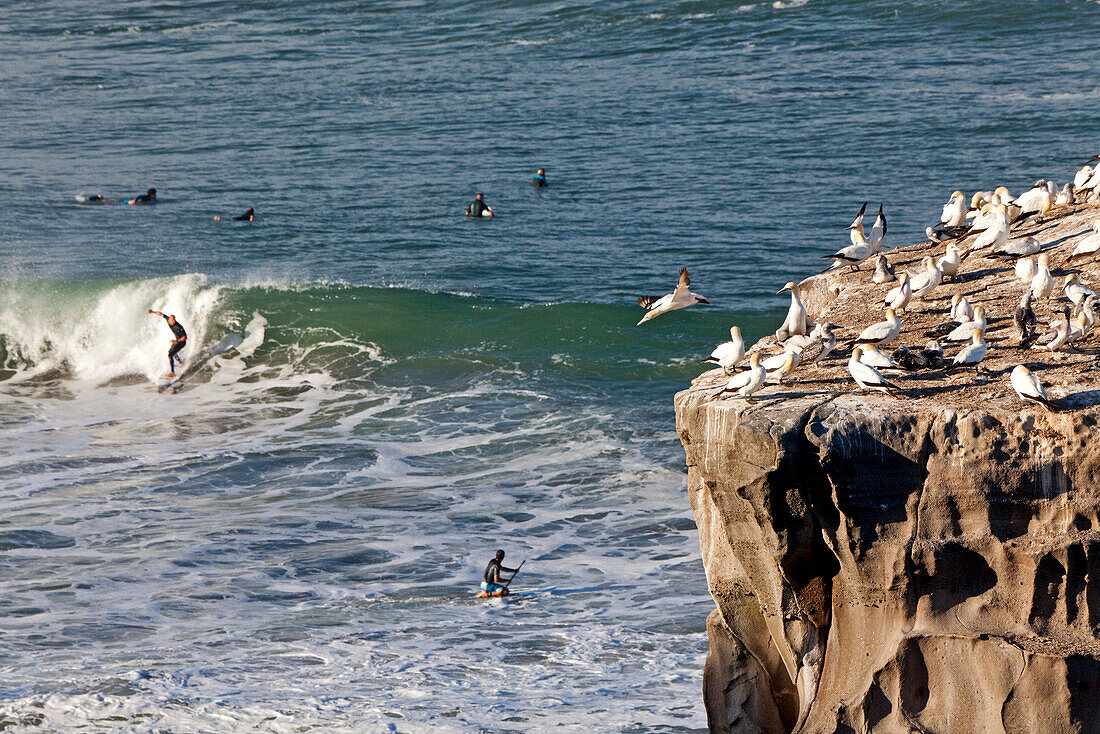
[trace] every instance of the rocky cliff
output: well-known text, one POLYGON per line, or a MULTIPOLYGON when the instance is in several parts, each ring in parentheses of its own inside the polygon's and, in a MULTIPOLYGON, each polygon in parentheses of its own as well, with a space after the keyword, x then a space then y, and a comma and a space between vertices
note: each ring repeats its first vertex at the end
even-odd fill
MULTIPOLYGON (((1090 335, 1077 352, 1049 354, 1013 346, 1010 318, 1024 286, 1014 279, 1012 264, 974 256, 957 276, 907 313, 897 345, 922 346, 922 329, 943 320, 952 294, 961 292, 990 312, 990 353, 982 374, 923 373, 897 378, 903 396, 857 393, 845 367, 847 350, 820 364, 799 367, 785 385, 768 386, 750 400, 717 395, 726 378, 716 369, 676 396, 677 429, 687 455, 690 501, 700 533, 701 552, 716 608, 707 621, 711 647, 705 666, 704 699, 712 732, 1069 732, 1100 731, 1100 387, 1094 367, 1100 339, 1090 335), (1061 408, 1057 413, 1021 403, 1008 385, 1008 372, 1017 364, 1029 364, 1061 408)), ((811 317, 843 325, 849 338, 875 319, 885 287, 871 283, 869 271, 821 275, 804 284, 811 317)), ((1057 276, 1069 272, 1063 262, 1099 212, 1087 206, 1023 230, 1047 244, 1057 276)), ((890 262, 906 266, 944 246, 928 243, 890 252, 890 262)), ((1071 268, 1087 285, 1100 285, 1095 263, 1071 268)), ((1038 305, 1042 321, 1060 305, 1055 298, 1038 305)), ((768 350, 770 337, 755 348, 768 350)))

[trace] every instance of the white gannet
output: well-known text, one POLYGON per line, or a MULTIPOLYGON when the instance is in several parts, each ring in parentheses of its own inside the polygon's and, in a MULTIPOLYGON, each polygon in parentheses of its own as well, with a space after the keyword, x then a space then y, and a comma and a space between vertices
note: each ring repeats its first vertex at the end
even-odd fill
POLYGON ((888 369, 893 370, 900 369, 896 361, 890 356, 873 345, 866 345, 859 347, 862 351, 861 362, 877 369, 882 370, 888 369))
POLYGON ((1053 205, 1053 197, 1043 181, 1043 186, 1037 186, 1025 192, 1015 199, 1015 203, 1021 212, 1013 219, 1018 220, 1030 214, 1038 214, 1040 217, 1051 209, 1053 205))
POLYGON ((1093 170, 1092 174, 1089 179, 1085 182, 1081 188, 1086 189, 1093 189, 1100 185, 1100 165, 1097 165, 1093 170))
POLYGON ((1030 282, 1035 276, 1038 271, 1035 261, 1027 257, 1017 260, 1015 267, 1015 274, 1018 279, 1030 282))
POLYGON ((980 211, 984 205, 988 204, 992 201, 993 192, 989 191, 977 191, 972 196, 970 202, 970 207, 968 211, 967 217, 972 218, 974 214, 980 211))
POLYGON ((956 369, 973 366, 977 375, 980 363, 987 354, 987 345, 984 339, 982 330, 978 329, 973 329, 971 335, 971 343, 962 348, 958 354, 953 358, 949 369, 956 369))
POLYGON ((808 327, 810 323, 807 312, 800 299, 800 285, 792 281, 787 283, 783 288, 777 291, 777 295, 789 290, 791 294, 791 303, 785 320, 776 335, 779 341, 785 341, 787 337, 795 335, 807 335, 809 331, 808 327), (780 337, 781 332, 784 336, 780 337))
POLYGON ((990 203, 986 203, 981 205, 980 209, 973 215, 973 221, 969 232, 974 233, 983 231, 996 222, 1001 215, 994 204, 990 203))
POLYGON ((959 227, 965 224, 967 209, 966 199, 965 194, 961 191, 956 190, 952 194, 948 203, 943 207, 940 220, 940 223, 946 227, 959 227))
POLYGON ((775 369, 769 371, 769 376, 775 376, 777 383, 782 384, 784 378, 797 368, 801 359, 801 355, 799 351, 793 350, 786 351, 782 363, 775 369))
POLYGON ((935 263, 932 257, 924 257, 921 262, 925 269, 918 274, 912 275, 910 282, 910 286, 913 297, 919 298, 923 298, 931 293, 941 283, 942 277, 942 272, 935 263))
POLYGON ((642 296, 637 299, 638 304, 649 310, 637 325, 641 324, 669 311, 680 309, 698 303, 708 304, 709 300, 689 291, 690 280, 686 268, 681 268, 679 276, 678 284, 674 292, 661 297, 642 296))
POLYGON ((1075 204, 1075 198, 1072 186, 1068 183, 1066 183, 1061 191, 1057 195, 1054 202, 1055 206, 1065 206, 1075 204))
POLYGON ((874 249, 861 232, 852 229, 852 244, 839 250, 831 255, 823 256, 819 259, 831 259, 835 261, 832 267, 838 267, 846 264, 851 265, 858 270, 859 264, 871 257, 874 253, 874 249))
POLYGON ((1075 307, 1079 307, 1087 296, 1097 296, 1097 292, 1081 284, 1077 273, 1070 273, 1065 278, 1063 289, 1063 293, 1067 297, 1074 303, 1075 307))
POLYGON ((722 367, 725 373, 729 374, 731 369, 745 357, 745 347, 739 326, 734 326, 730 328, 731 340, 720 344, 713 350, 710 356, 701 361, 705 363, 715 363, 722 367))
POLYGON ((766 372, 774 372, 782 368, 786 363, 788 354, 793 353, 797 353, 800 361, 801 354, 801 349, 796 347, 787 347, 781 352, 766 358, 762 359, 760 363, 766 372))
POLYGON ((936 266, 940 269, 943 277, 954 277, 958 273, 960 266, 960 258, 958 250, 954 243, 949 243, 946 247, 945 254, 936 262, 936 266))
POLYGON ((1041 253, 1038 257, 1037 271, 1031 282, 1031 291, 1035 299, 1047 298, 1052 294, 1054 286, 1054 280, 1049 269, 1049 256, 1045 253, 1041 253))
POLYGON ((1038 403, 1048 410, 1056 409, 1046 395, 1044 387, 1037 377, 1025 365, 1018 365, 1012 371, 1010 377, 1010 384, 1020 399, 1026 402, 1038 403))
POLYGON ((886 296, 884 302, 886 307, 892 308, 898 313, 902 313, 912 299, 912 291, 909 281, 909 273, 903 272, 898 275, 898 280, 899 284, 889 291, 886 296))
POLYGON ((980 330, 983 334, 987 326, 987 322, 984 307, 978 306, 974 308, 974 318, 971 320, 960 325, 951 331, 944 340, 949 341, 965 341, 971 338, 973 330, 980 330))
POLYGON ((848 370, 854 380, 860 388, 878 390, 893 395, 893 391, 897 389, 893 384, 888 381, 873 367, 862 362, 863 350, 857 346, 853 351, 848 363, 848 370))
POLYGON ((874 344, 883 346, 887 345, 897 337, 901 329, 901 323, 893 308, 887 308, 885 320, 866 327, 850 345, 874 344))
POLYGON ((994 192, 994 198, 991 200, 995 205, 999 203, 1006 207, 1006 215, 1009 222, 1015 221, 1020 215, 1020 208, 1015 202, 1014 198, 1006 187, 1000 186, 994 192))
POLYGON ((1082 311, 1073 319, 1069 323, 1067 334, 1066 343, 1071 343, 1083 338, 1088 334, 1089 328, 1089 322, 1088 315, 1082 311))
POLYGON ((1032 296, 1031 291, 1025 291, 1013 317, 1014 328, 1020 347, 1029 345, 1036 337, 1037 318, 1031 306, 1032 296))
POLYGON ((952 304, 950 314, 950 318, 955 322, 961 324, 974 319, 974 310, 967 298, 960 294, 956 294, 952 299, 952 304))
POLYGON ((1073 182, 1073 187, 1076 189, 1085 189, 1085 184, 1091 177, 1093 173, 1093 167, 1087 164, 1085 166, 1076 172, 1073 182))
POLYGON ((1011 240, 1007 242, 999 248, 995 249, 991 254, 992 258, 1003 259, 1016 259, 1022 257, 1030 256, 1039 253, 1042 248, 1041 244, 1037 238, 1033 236, 1029 236, 1022 239, 1011 240))
POLYGON ((1067 262, 1071 262, 1076 259, 1085 257, 1093 254, 1100 249, 1100 219, 1093 220, 1093 233, 1087 236, 1078 243, 1074 249, 1067 262))
POLYGON ((872 279, 873 283, 882 284, 894 281, 896 278, 894 270, 890 265, 885 255, 880 253, 876 256, 875 269, 872 279))
POLYGON ((754 352, 749 355, 749 365, 748 369, 730 378, 725 386, 716 395, 736 391, 739 397, 747 398, 757 391, 765 384, 766 376, 765 370, 760 363, 760 352, 754 352))
POLYGON ((1087 296, 1082 303, 1080 307, 1080 311, 1086 318, 1086 322, 1085 334, 1090 333, 1096 324, 1097 319, 1096 308, 1100 299, 1098 296, 1087 296))
POLYGON ((887 222, 884 214, 882 205, 880 203, 877 216, 872 228, 868 241, 873 251, 877 253, 881 248, 883 239, 887 231, 887 222))
POLYGON ((851 245, 857 244, 857 234, 862 240, 865 233, 862 222, 868 202, 864 202, 861 207, 857 215, 851 224, 846 229, 850 234, 851 245))
POLYGON ((1010 227, 1007 208, 1003 203, 992 209, 996 214, 985 230, 978 235, 963 254, 964 258, 975 252, 989 248, 996 250, 1003 246, 1009 235, 1010 227))

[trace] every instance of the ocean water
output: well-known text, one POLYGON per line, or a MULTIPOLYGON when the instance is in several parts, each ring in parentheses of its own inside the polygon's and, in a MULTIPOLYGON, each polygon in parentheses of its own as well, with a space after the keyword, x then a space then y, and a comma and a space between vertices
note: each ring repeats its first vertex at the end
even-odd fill
POLYGON ((1099 150, 1098 3, 847 2, 309 2, 12 2, 0 8, 0 599, 0 729, 61 731, 705 732, 700 692, 708 599, 671 403, 734 323, 753 339, 774 328, 786 304, 777 288, 819 270, 863 200, 886 203, 889 247, 916 240, 954 188, 1024 187, 1040 176, 1062 181, 1099 150), (636 295, 668 293, 681 266, 713 304, 667 315, 639 328, 636 295), (473 599, 483 567, 497 546, 525 565, 509 601, 473 599), (190 335, 182 381, 159 390, 170 332, 147 308, 176 313, 190 335), (129 198, 152 185, 162 201, 152 208, 80 203, 90 193, 129 198), (499 214, 493 221, 467 221, 461 212, 479 190, 499 214), (551 186, 540 192, 528 185, 536 167, 546 167, 551 186), (215 222, 255 206, 257 223, 215 222))

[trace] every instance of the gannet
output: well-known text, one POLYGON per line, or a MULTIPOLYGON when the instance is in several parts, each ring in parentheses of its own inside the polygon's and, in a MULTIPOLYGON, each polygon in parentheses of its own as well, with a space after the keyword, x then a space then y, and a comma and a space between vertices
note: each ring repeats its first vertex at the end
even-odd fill
POLYGON ((1073 187, 1076 189, 1085 189, 1085 184, 1091 177, 1093 173, 1093 167, 1087 164, 1074 174, 1073 187))
POLYGON ((866 327, 851 344, 866 344, 887 345, 897 337, 901 329, 901 323, 893 308, 887 308, 885 320, 866 327))
POLYGON ((952 304, 950 314, 950 318, 956 323, 964 323, 974 318, 974 310, 967 298, 961 294, 957 294, 952 297, 952 304))
POLYGON ((1075 204, 1075 198, 1071 184, 1066 183, 1061 191, 1057 195, 1054 202, 1055 206, 1065 206, 1075 204))
POLYGON ((989 248, 996 250, 1003 246, 1008 237, 1010 231, 1009 218, 1007 213, 1008 209, 1003 203, 993 209, 996 215, 985 230, 978 235, 963 255, 964 258, 975 252, 989 248))
POLYGON ((938 341, 933 340, 927 343, 920 353, 921 357, 926 361, 930 369, 936 369, 944 366, 944 356, 942 347, 938 341))
POLYGON ((937 231, 930 227, 926 227, 925 233, 930 242, 934 244, 935 243, 943 242, 948 240, 955 239, 955 235, 946 231, 937 231))
POLYGON ((875 271, 872 279, 873 283, 882 284, 894 281, 896 278, 893 267, 889 265, 889 263, 885 255, 880 253, 876 258, 875 271))
POLYGON ((880 203, 877 216, 872 228, 870 236, 868 240, 873 252, 878 252, 881 248, 883 239, 887 231, 887 222, 884 214, 882 205, 880 203))
POLYGON ((1049 324, 1051 331, 1040 336, 1039 339, 1051 338, 1043 344, 1033 346, 1032 349, 1040 350, 1048 348, 1052 356, 1055 350, 1061 349, 1066 343, 1069 335, 1069 322, 1068 315, 1061 318, 1056 319, 1049 324))
POLYGON ((859 347, 862 351, 861 362, 865 364, 880 370, 895 370, 899 369, 899 365, 888 355, 873 345, 866 345, 859 347))
POLYGON ((1049 270, 1049 257, 1045 252, 1038 255, 1038 263, 1036 273, 1031 282, 1031 289, 1033 296, 1037 299, 1049 297, 1053 291, 1054 281, 1049 270))
POLYGON ((984 203, 973 217, 974 220, 971 225, 970 232, 979 232, 984 230, 995 223, 1001 215, 997 209, 997 205, 990 203, 984 203))
POLYGON ((994 205, 999 204, 1006 206, 1006 215, 1009 222, 1015 221, 1020 215, 1020 207, 1016 205, 1014 198, 1006 187, 1002 186, 996 189, 994 193, 994 197, 991 201, 994 205))
POLYGON ((731 369, 745 357, 745 347, 739 326, 734 326, 730 328, 731 341, 719 344, 712 352, 710 356, 701 361, 705 363, 715 363, 722 367, 725 373, 729 374, 731 369))
POLYGON ((946 227, 959 227, 965 224, 967 210, 965 194, 961 191, 956 190, 952 194, 948 203, 943 207, 940 220, 940 223, 946 227))
POLYGON ((1031 306, 1032 294, 1026 290, 1014 314, 1013 321, 1015 331, 1020 347, 1027 347, 1036 337, 1037 318, 1031 306))
POLYGON ((757 391, 765 384, 766 376, 765 370, 760 363, 760 352, 754 352, 749 355, 749 366, 747 370, 731 377, 723 389, 719 391, 717 395, 729 392, 737 391, 739 397, 747 398, 757 391))
POLYGON ((777 368, 770 371, 770 375, 776 378, 777 383, 782 384, 784 378, 796 369, 800 362, 801 356, 798 351, 791 350, 785 353, 785 357, 781 365, 777 368))
POLYGON ((1085 330, 1086 334, 1090 332, 1094 327, 1096 323, 1096 313, 1095 309, 1098 302, 1098 296, 1087 296, 1080 306, 1080 313, 1084 314, 1087 322, 1085 330))
POLYGON ((909 281, 909 277, 908 273, 903 272, 898 275, 899 285, 890 290, 885 297, 885 305, 898 313, 902 313, 912 299, 912 291, 909 281))
POLYGON ((642 296, 637 299, 638 304, 649 310, 637 325, 641 324, 669 311, 680 309, 698 303, 710 304, 708 300, 688 290, 690 282, 688 272, 684 267, 680 271, 678 284, 674 292, 661 297, 642 296))
POLYGON ((1022 258, 1016 262, 1015 269, 1015 274, 1018 279, 1030 282, 1035 276, 1038 271, 1035 261, 1029 258, 1022 258))
POLYGON ((778 341, 784 341, 788 337, 794 335, 807 335, 809 330, 808 326, 810 322, 806 311, 800 299, 800 285, 792 281, 787 283, 783 288, 778 291, 777 295, 787 291, 791 292, 791 303, 785 320, 777 334, 778 341), (780 337, 780 332, 785 332, 786 336, 780 337))
POLYGON ((1076 259, 1085 257, 1093 254, 1100 249, 1100 219, 1093 220, 1093 233, 1087 236, 1079 242, 1066 262, 1071 262, 1076 259))
POLYGON ((983 331, 979 329, 973 329, 971 333, 971 343, 966 346, 953 358, 952 363, 948 368, 950 370, 973 366, 977 375, 980 362, 986 357, 987 346, 983 336, 983 331))
POLYGON ((766 372, 774 372, 782 368, 787 363, 787 355, 791 353, 797 354, 800 362, 801 353, 801 349, 794 347, 788 347, 778 354, 762 359, 760 363, 766 372))
POLYGON ((1010 384, 1020 399, 1026 402, 1036 403, 1052 411, 1056 409, 1045 393, 1045 389, 1037 377, 1025 365, 1018 365, 1012 371, 1010 377, 1010 384))
POLYGON ((845 229, 849 231, 852 246, 857 244, 857 233, 862 240, 864 233, 862 222, 868 202, 864 202, 852 223, 845 229))
POLYGON ((851 239, 854 243, 830 255, 819 258, 834 260, 833 268, 848 264, 859 270, 859 264, 866 260, 874 254, 874 250, 861 232, 852 229, 851 239))
POLYGON ((978 330, 984 333, 987 326, 987 322, 984 307, 978 306, 974 308, 974 317, 972 320, 962 324, 951 331, 945 338, 948 341, 963 341, 970 339, 974 330, 978 330))
POLYGON ((832 331, 835 325, 830 322, 826 322, 817 326, 815 330, 821 341, 822 349, 814 358, 811 362, 819 362, 826 358, 835 349, 836 343, 836 334, 832 331))
POLYGON ((1100 164, 1094 168, 1091 176, 1084 184, 1081 188, 1086 189, 1093 189, 1100 185, 1100 164))
POLYGON ((1089 328, 1089 320, 1086 313, 1080 311, 1075 318, 1069 321, 1067 333, 1066 343, 1071 343, 1083 338, 1088 334, 1089 328))
POLYGON ((970 209, 968 212, 968 219, 971 215, 971 212, 978 212, 983 206, 991 201, 993 194, 991 191, 977 191, 972 195, 970 203, 970 209))
POLYGON ((1022 239, 1018 239, 1009 241, 991 253, 991 257, 999 259, 1014 259, 1037 254, 1041 249, 1041 244, 1037 238, 1033 236, 1029 236, 1022 239))
POLYGON ((954 243, 949 243, 946 247, 945 254, 937 261, 936 265, 941 271, 943 277, 954 277, 958 273, 960 266, 960 258, 958 250, 954 243))
POLYGON ((1076 273, 1070 273, 1065 278, 1063 289, 1063 293, 1067 297, 1074 303, 1075 307, 1079 307, 1086 297, 1097 295, 1096 291, 1089 288, 1080 283, 1079 278, 1076 273))
POLYGON ((862 362, 863 349, 856 347, 853 351, 848 363, 848 370, 854 380, 861 389, 875 389, 892 395, 897 388, 883 377, 875 368, 862 362))
POLYGON ((1053 205, 1053 197, 1043 181, 1044 186, 1037 186, 1020 195, 1015 200, 1015 205, 1021 210, 1013 219, 1017 221, 1035 214, 1041 216, 1049 211, 1053 205))
POLYGON ((909 283, 913 297, 923 298, 931 293, 941 283, 942 277, 942 272, 935 263, 932 257, 925 257, 921 260, 924 267, 923 271, 912 276, 909 283))

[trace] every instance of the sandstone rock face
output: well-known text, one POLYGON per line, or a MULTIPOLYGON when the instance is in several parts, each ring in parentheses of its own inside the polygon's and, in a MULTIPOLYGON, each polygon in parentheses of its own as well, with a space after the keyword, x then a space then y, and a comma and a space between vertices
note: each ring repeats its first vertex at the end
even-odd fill
POLYGON ((705 703, 713 732, 1072 732, 1100 730, 1100 518, 1100 416, 1090 412, 1008 412, 907 405, 886 396, 792 395, 747 406, 744 401, 715 400, 713 386, 698 386, 676 396, 677 429, 687 453, 689 491, 710 589, 718 607, 708 621, 711 643, 705 671, 705 703))

